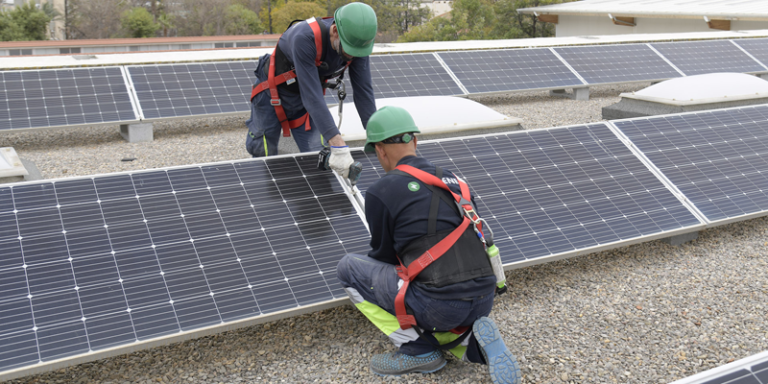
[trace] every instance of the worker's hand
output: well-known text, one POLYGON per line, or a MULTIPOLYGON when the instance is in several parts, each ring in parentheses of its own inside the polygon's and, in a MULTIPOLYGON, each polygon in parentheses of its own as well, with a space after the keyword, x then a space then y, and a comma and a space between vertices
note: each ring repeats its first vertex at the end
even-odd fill
POLYGON ((345 178, 348 178, 350 166, 355 162, 350 153, 350 150, 348 146, 344 145, 345 146, 331 146, 331 153, 329 161, 329 164, 332 169, 345 178))

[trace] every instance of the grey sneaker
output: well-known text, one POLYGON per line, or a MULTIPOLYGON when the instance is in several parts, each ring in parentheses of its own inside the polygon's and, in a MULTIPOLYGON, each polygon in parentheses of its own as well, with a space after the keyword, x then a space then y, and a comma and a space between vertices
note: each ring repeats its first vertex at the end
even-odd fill
POLYGON ((421 357, 406 355, 399 352, 386 353, 374 355, 371 360, 371 370, 375 373, 382 376, 399 376, 403 374, 414 373, 431 373, 437 371, 445 366, 446 362, 440 350, 436 350, 426 357, 421 357))
POLYGON ((492 380, 494 384, 520 384, 522 379, 522 374, 515 356, 508 350, 503 341, 500 333, 495 323, 491 318, 483 317, 474 322, 473 327, 474 335, 479 345, 484 358, 487 363, 492 380))

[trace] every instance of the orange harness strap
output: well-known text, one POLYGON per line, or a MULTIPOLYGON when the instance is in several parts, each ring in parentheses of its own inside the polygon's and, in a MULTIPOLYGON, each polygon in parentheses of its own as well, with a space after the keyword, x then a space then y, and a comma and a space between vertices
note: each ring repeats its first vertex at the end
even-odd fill
POLYGON ((396 267, 398 275, 403 281, 395 300, 395 314, 401 329, 408 329, 417 325, 414 316, 407 313, 405 302, 405 295, 408 287, 415 277, 433 262, 439 258, 453 246, 471 223, 478 223, 479 218, 475 212, 470 200, 469 186, 464 182, 458 179, 462 195, 455 194, 440 178, 412 166, 401 164, 395 168, 414 177, 423 183, 445 189, 451 193, 463 212, 463 222, 446 237, 412 262, 408 267, 404 266, 399 258, 400 265, 396 267))
MULTIPOLYGON (((276 114, 281 125, 284 137, 290 137, 290 130, 304 125, 306 131, 311 130, 309 112, 299 118, 294 120, 288 120, 287 116, 281 103, 277 89, 277 86, 297 77, 295 69, 275 76, 275 49, 270 58, 270 62, 268 72, 268 80, 262 82, 252 87, 251 100, 259 93, 268 89, 270 92, 270 103, 275 109, 276 114)), ((323 63, 321 62, 322 52, 322 33, 318 21, 314 18, 306 20, 313 31, 316 49, 315 65, 319 67, 323 63)), ((349 66, 350 62, 348 62, 347 67, 349 66)))

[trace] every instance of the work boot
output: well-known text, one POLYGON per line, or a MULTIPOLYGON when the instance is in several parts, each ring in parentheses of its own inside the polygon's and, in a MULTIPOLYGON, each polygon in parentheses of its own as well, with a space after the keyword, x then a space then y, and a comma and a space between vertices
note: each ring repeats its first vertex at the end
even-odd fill
POLYGON ((414 373, 431 373, 437 371, 445 366, 446 362, 440 350, 436 350, 428 354, 415 356, 408 355, 398 352, 387 353, 374 355, 371 360, 371 370, 375 373, 382 376, 399 376, 403 374, 414 373))
POLYGON ((489 372, 494 384, 517 384, 521 383, 522 375, 516 357, 508 350, 503 341, 500 333, 495 323, 491 318, 483 317, 474 322, 472 330, 485 360, 489 368, 489 372))

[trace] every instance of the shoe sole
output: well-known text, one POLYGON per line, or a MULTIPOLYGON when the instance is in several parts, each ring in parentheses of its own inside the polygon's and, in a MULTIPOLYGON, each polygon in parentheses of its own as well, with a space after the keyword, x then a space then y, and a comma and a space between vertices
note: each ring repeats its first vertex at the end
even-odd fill
POLYGON ((424 374, 433 373, 443 368, 447 364, 447 360, 443 359, 440 365, 435 368, 427 368, 431 370, 422 370, 418 368, 409 371, 403 372, 396 374, 384 373, 380 373, 376 371, 371 368, 371 372, 379 376, 386 377, 399 377, 403 375, 415 373, 420 373, 424 374))
POLYGON ((522 376, 516 357, 508 350, 503 341, 500 333, 495 323, 490 319, 485 317, 476 321, 473 325, 473 332, 488 365, 491 377, 494 384, 520 384, 522 376))

